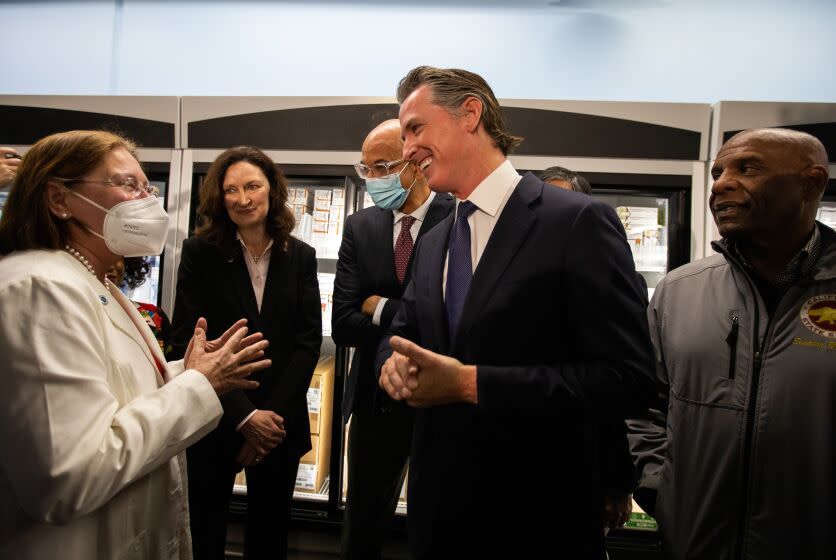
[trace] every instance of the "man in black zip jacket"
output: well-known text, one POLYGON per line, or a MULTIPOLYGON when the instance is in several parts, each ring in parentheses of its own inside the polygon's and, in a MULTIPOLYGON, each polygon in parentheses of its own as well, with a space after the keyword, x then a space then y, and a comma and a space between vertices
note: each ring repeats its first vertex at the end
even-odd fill
POLYGON ((836 233, 814 219, 828 180, 828 157, 821 142, 807 134, 781 128, 741 131, 722 146, 712 169, 711 210, 723 240, 711 244, 719 254, 685 265, 667 275, 655 290, 648 313, 662 395, 651 421, 631 421, 631 447, 641 474, 640 488, 634 494, 640 505, 657 519, 668 556, 675 559, 770 559, 834 557, 834 403, 836 380, 836 233))

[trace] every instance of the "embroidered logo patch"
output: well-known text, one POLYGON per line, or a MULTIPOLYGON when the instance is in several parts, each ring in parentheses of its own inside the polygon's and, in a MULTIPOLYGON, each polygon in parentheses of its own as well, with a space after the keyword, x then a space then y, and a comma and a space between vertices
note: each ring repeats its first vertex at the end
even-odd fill
POLYGON ((827 338, 836 339, 836 294, 823 294, 809 299, 805 302, 801 309, 800 317, 803 324, 809 329, 816 334, 827 338))

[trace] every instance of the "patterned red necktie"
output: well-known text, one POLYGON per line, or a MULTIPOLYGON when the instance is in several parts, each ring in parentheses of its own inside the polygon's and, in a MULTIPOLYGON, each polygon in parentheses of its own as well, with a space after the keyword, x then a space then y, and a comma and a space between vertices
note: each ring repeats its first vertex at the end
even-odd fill
POLYGON ((396 273, 399 283, 403 284, 406 271, 413 248, 413 241, 411 233, 411 227, 417 218, 410 216, 404 216, 401 220, 401 227, 400 232, 395 244, 394 259, 395 263, 396 273))

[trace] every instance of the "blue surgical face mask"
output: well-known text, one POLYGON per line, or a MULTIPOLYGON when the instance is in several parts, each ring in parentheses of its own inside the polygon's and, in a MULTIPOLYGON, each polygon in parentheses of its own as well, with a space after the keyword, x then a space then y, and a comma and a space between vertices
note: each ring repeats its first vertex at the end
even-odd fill
POLYGON ((372 178, 366 179, 366 188, 370 196, 376 205, 381 208, 387 210, 396 210, 402 207, 408 197, 417 178, 414 179, 412 185, 407 189, 404 188, 401 182, 400 176, 409 165, 408 162, 399 173, 379 178, 372 178))

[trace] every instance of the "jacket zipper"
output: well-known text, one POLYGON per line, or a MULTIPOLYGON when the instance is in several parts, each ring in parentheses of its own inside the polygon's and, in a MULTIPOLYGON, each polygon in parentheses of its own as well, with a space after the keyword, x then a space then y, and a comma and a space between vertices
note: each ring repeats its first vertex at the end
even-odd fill
POLYGON ((729 344, 730 356, 728 378, 733 380, 735 377, 736 367, 737 345, 739 325, 739 317, 736 313, 732 318, 731 328, 729 333, 726 338, 726 342, 729 344))
POLYGON ((771 336, 771 330, 773 319, 781 305, 782 298, 777 303, 774 311, 768 320, 762 345, 759 339, 759 308, 757 300, 758 294, 755 287, 747 278, 755 304, 755 318, 753 336, 753 364, 750 382, 750 390, 747 411, 746 429, 743 444, 743 461, 741 481, 741 499, 739 523, 739 535, 737 541, 737 549, 735 557, 743 560, 745 536, 745 530, 747 526, 748 508, 750 496, 750 467, 753 443, 753 435, 759 385, 759 378, 762 366, 764 346, 771 336))
POLYGON ((738 533, 734 557, 742 560, 744 550, 746 519, 748 515, 749 475, 752 441, 754 426, 754 416, 757 406, 757 398, 758 384, 761 365, 761 347, 759 337, 759 316, 758 293, 756 288, 749 278, 744 274, 752 295, 754 306, 754 327, 752 332, 753 346, 753 364, 750 376, 750 388, 744 437, 741 476, 740 501, 738 525, 738 533))

